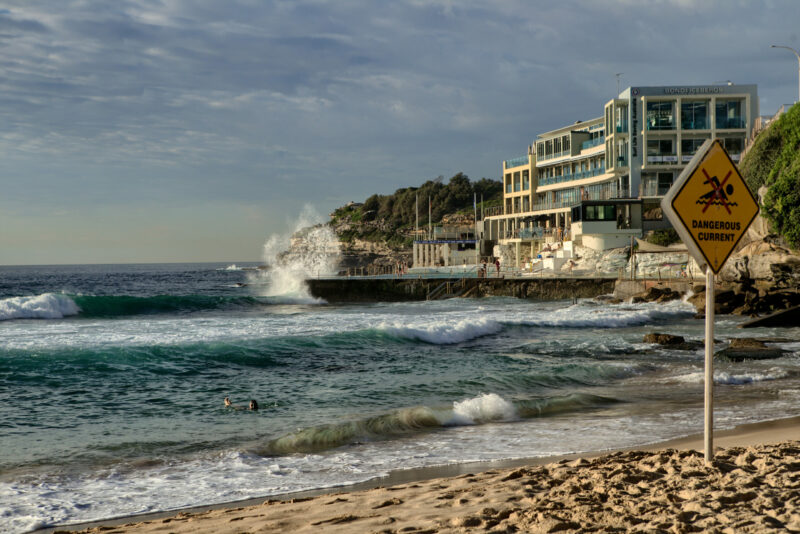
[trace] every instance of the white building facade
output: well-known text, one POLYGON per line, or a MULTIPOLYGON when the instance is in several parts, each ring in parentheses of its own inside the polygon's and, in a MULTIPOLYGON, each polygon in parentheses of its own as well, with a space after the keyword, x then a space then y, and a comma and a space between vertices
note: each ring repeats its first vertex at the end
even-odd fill
POLYGON ((603 116, 540 134, 528 148, 528 156, 505 161, 503 165, 504 199, 501 213, 493 214, 484 221, 484 238, 503 245, 515 245, 519 263, 525 257, 534 257, 544 244, 569 240, 596 249, 620 247, 651 230, 669 228, 669 223, 661 213, 660 200, 705 139, 720 139, 734 161, 738 161, 759 115, 757 85, 692 86, 630 87, 605 104, 603 116))

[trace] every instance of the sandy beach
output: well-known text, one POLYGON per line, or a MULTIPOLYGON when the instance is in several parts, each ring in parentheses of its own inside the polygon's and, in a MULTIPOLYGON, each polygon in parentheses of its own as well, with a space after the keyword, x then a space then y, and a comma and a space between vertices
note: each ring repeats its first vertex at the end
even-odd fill
POLYGON ((385 485, 365 490, 337 491, 311 497, 288 496, 286 500, 270 499, 256 505, 198 509, 177 513, 168 517, 128 518, 123 524, 118 521, 95 524, 81 532, 191 533, 294 532, 390 533, 479 532, 543 532, 610 531, 673 532, 711 531, 732 532, 800 531, 800 417, 744 426, 715 434, 716 453, 713 465, 707 465, 702 454, 702 436, 694 436, 646 448, 573 458, 534 460, 522 466, 489 469, 452 477, 426 478, 421 472, 417 481, 400 483, 403 471, 379 482, 385 485))

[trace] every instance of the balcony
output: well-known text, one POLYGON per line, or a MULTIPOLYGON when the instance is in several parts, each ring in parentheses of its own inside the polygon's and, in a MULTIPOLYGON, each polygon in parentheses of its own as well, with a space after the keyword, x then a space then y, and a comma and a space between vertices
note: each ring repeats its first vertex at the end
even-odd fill
POLYGON ((666 131, 675 129, 675 123, 671 120, 657 120, 655 121, 651 120, 646 123, 646 129, 649 131, 666 131))
POLYGON ((605 164, 597 168, 564 175, 539 179, 539 187, 543 186, 550 185, 588 178, 600 175, 605 173, 605 164))
POLYGON ((660 183, 653 181, 648 182, 643 182, 641 185, 641 197, 658 197, 666 195, 672 184, 668 184, 660 183))
POLYGON ((626 122, 618 122, 616 125, 615 129, 616 133, 628 133, 628 123, 626 122))
POLYGON ((484 210, 484 216, 487 217, 491 217, 501 215, 503 214, 503 207, 501 206, 493 206, 489 207, 485 207, 484 210))
POLYGON ((581 150, 586 150, 600 145, 604 143, 604 138, 600 137, 594 139, 586 141, 581 144, 581 150))
POLYGON ((678 164, 678 158, 677 154, 664 154, 660 155, 647 155, 647 163, 650 164, 675 165, 678 164))
POLYGON ((717 117, 716 122, 716 129, 743 129, 746 127, 744 118, 738 117, 728 118, 724 117, 717 117))
POLYGON ((540 158, 537 159, 537 161, 541 161, 558 158, 567 156, 571 155, 571 154, 569 150, 564 150, 566 151, 557 152, 549 155, 545 155, 540 158))
POLYGON ((710 125, 709 121, 704 118, 693 120, 683 120, 681 124, 682 129, 687 130, 705 130, 710 129, 710 125))
POLYGON ((524 156, 520 157, 514 158, 507 160, 505 160, 504 164, 506 169, 523 165, 527 165, 529 162, 528 156, 524 156))
POLYGON ((617 159, 617 167, 627 167, 628 165, 628 161, 626 157, 624 156, 619 156, 617 159))

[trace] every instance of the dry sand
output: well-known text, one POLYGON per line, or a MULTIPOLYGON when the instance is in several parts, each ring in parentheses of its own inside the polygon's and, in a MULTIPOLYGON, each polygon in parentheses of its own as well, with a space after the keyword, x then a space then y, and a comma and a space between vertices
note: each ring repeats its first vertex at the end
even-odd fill
POLYGON ((82 532, 189 533, 273 533, 331 532, 342 533, 549 532, 732 532, 800 531, 800 418, 745 426, 715 435, 716 454, 712 465, 707 465, 702 455, 702 436, 678 440, 645 450, 621 451, 600 456, 566 459, 546 464, 500 469, 363 490, 325 494, 314 497, 266 501, 259 505, 188 512, 124 525, 101 524, 82 532))

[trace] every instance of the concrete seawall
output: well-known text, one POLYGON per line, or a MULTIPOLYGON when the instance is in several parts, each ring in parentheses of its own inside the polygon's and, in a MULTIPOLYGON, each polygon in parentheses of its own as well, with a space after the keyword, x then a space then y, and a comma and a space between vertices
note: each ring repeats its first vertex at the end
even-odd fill
POLYGON ((426 300, 431 295, 443 297, 457 295, 470 297, 503 296, 540 300, 557 300, 577 298, 591 298, 605 294, 610 294, 614 291, 616 278, 577 279, 565 278, 524 279, 514 278, 507 279, 445 278, 430 279, 422 278, 379 279, 355 278, 311 279, 307 281, 310 292, 314 297, 323 299, 329 302, 388 302, 426 300))

